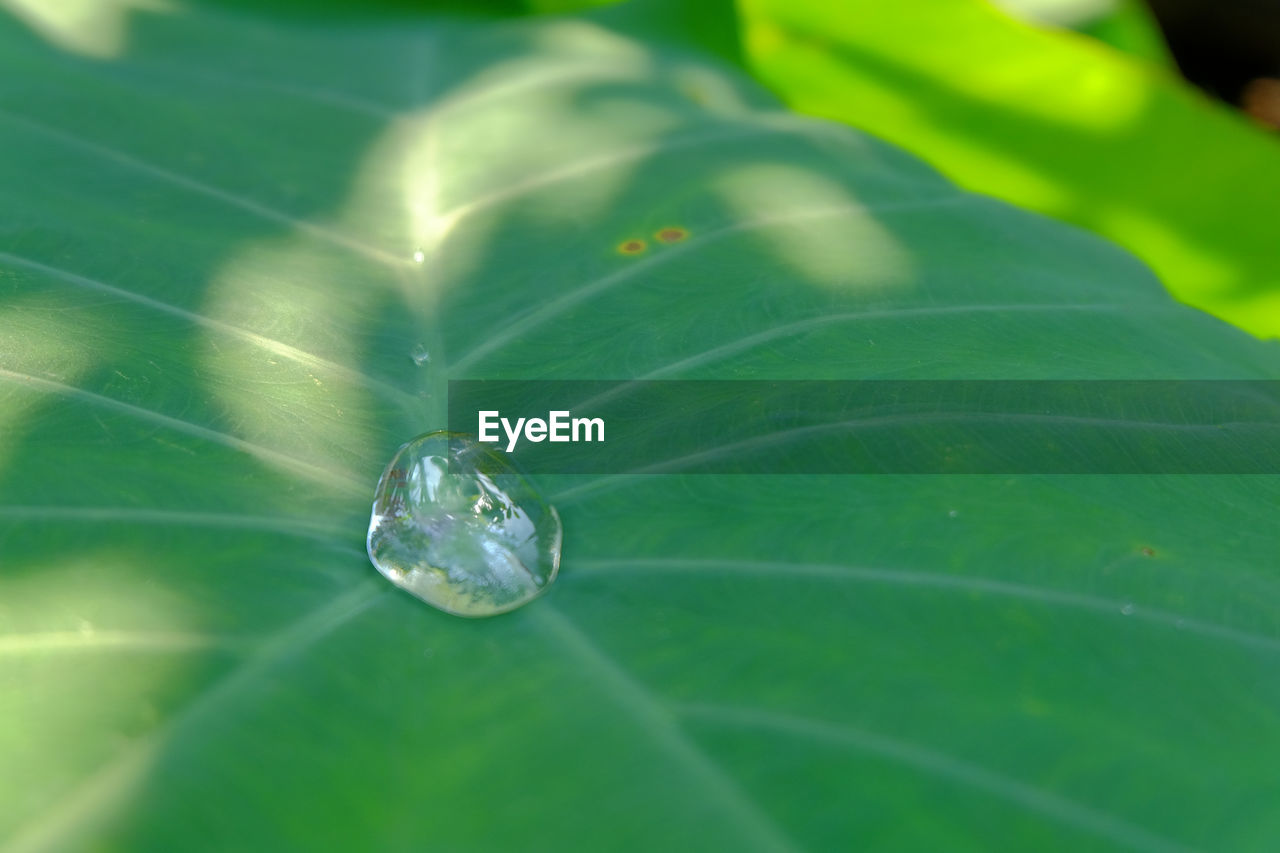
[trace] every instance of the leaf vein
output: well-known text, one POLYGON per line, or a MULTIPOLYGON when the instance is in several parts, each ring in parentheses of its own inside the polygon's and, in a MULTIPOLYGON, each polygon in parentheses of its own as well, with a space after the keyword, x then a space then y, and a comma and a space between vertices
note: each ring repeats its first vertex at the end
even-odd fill
POLYGON ((96 771, 72 790, 57 798, 53 806, 26 823, 9 841, 7 853, 25 853, 66 847, 68 838, 83 831, 119 800, 146 771, 152 761, 176 732, 205 716, 221 702, 238 693, 281 661, 302 651, 335 631, 389 593, 385 586, 372 581, 364 581, 348 589, 264 640, 255 653, 247 657, 226 675, 201 692, 166 725, 128 745, 118 756, 96 771))
POLYGON ((632 558, 628 559, 588 559, 574 562, 579 569, 602 572, 639 571, 702 573, 732 573, 736 576, 752 576, 776 579, 803 577, 841 582, 878 583, 901 587, 986 594, 1097 613, 1123 620, 1143 622, 1270 652, 1280 651, 1280 638, 1240 630, 1151 607, 1112 600, 1087 594, 990 578, 940 574, 933 572, 831 564, 720 559, 632 558))
POLYGON ((606 655, 593 640, 547 602, 540 602, 531 615, 585 667, 599 675, 609 695, 636 726, 704 790, 710 801, 725 815, 731 827, 740 827, 746 843, 759 850, 788 851, 797 847, 767 816, 680 727, 667 708, 658 702, 647 687, 626 673, 619 664, 606 655))
POLYGON ((760 729, 871 755, 982 792, 1078 830, 1136 849, 1156 853, 1188 850, 1185 846, 1096 808, 1056 794, 1027 782, 909 741, 855 727, 770 711, 757 710, 728 705, 701 703, 682 703, 674 707, 675 711, 688 718, 748 729, 760 729))
POLYGON ((798 222, 848 216, 867 216, 882 212, 930 209, 957 204, 971 203, 971 198, 962 194, 873 205, 852 204, 809 209, 740 222, 711 231, 612 273, 588 282, 540 305, 486 336, 483 341, 451 365, 453 371, 463 371, 481 359, 581 303, 658 266, 671 262, 707 244, 732 235, 798 222))
POLYGON ((410 261, 315 223, 306 221, 253 200, 164 168, 153 165, 105 144, 80 138, 73 134, 29 117, 0 108, 0 116, 12 123, 63 145, 191 192, 202 195, 275 223, 280 224, 356 253, 366 258, 394 268, 408 269, 412 265, 410 261))
POLYGON ((266 336, 118 287, 50 265, 0 250, 0 260, 52 277, 72 285, 109 294, 208 329, 242 340, 276 355, 293 360, 310 367, 325 369, 393 399, 416 406, 420 401, 412 395, 361 372, 266 336))
POLYGON ((348 472, 323 468, 236 436, 56 381, 0 368, 0 378, 18 384, 31 386, 45 392, 81 401, 96 406, 116 411, 243 452, 319 482, 357 494, 365 492, 366 488, 359 478, 348 472))

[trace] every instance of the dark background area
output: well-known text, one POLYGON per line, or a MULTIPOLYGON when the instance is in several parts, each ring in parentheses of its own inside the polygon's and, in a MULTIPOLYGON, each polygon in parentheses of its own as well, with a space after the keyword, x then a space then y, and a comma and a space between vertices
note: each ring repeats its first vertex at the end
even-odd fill
POLYGON ((1243 108, 1255 117, 1274 127, 1280 127, 1280 0, 1146 0, 1157 20, 1182 73, 1192 82, 1211 94, 1243 108))

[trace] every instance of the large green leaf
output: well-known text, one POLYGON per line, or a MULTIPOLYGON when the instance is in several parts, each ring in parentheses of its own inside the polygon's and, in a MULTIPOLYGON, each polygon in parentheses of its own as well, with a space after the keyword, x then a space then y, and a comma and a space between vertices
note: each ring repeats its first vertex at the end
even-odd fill
POLYGON ((562 574, 547 596, 509 615, 473 622, 439 613, 383 582, 362 553, 369 506, 378 472, 402 440, 442 424, 446 378, 1280 377, 1277 349, 1171 300, 1138 262, 1091 236, 957 189, 906 154, 848 129, 786 114, 731 68, 582 19, 314 24, 172 9, 144 11, 63 41, 92 59, 47 44, 12 19, 0 23, 0 436, 0 834, 13 850, 671 849, 1264 848, 1280 833, 1273 755, 1280 746, 1276 477, 688 476, 540 479, 565 520, 562 574), (689 240, 664 246, 648 236, 667 225, 688 228, 689 240), (629 239, 649 240, 640 255, 616 250, 629 239))
POLYGON ((1202 308, 1261 336, 1280 337, 1280 258, 1273 226, 1280 217, 1280 141, 1221 104, 1214 104, 1166 70, 1072 33, 1039 28, 1010 18, 985 0, 917 0, 832 4, 823 0, 745 0, 748 54, 753 70, 796 109, 860 127, 919 154, 962 185, 1079 224, 1122 244, 1146 261, 1178 299, 1202 308))

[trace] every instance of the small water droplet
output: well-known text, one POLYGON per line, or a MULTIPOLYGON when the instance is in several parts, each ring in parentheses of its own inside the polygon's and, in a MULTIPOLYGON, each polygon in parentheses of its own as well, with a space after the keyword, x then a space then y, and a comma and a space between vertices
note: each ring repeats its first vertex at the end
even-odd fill
POLYGON ((1121 607, 1120 611, 1123 615, 1128 616, 1133 614, 1135 609, 1133 604, 1127 602, 1121 607))
POLYGON ((429 362, 430 355, 427 349, 423 345, 419 344, 411 351, 411 356, 413 360, 417 365, 421 366, 429 362))
POLYGON ((544 592, 555 578, 559 566, 562 532, 559 516, 500 451, 457 433, 439 431, 422 435, 399 448, 381 478, 376 491, 367 542, 370 560, 387 579, 437 608, 456 615, 474 617, 494 615, 516 609, 544 592))
POLYGON ((948 511, 948 516, 955 519, 959 514, 958 510, 953 509, 948 511))
POLYGON ((421 248, 415 250, 413 254, 413 260, 417 263, 423 263, 425 259, 425 253, 421 248))
POLYGON ((78 624, 78 633, 84 637, 91 637, 95 632, 95 627, 90 621, 82 619, 78 624))

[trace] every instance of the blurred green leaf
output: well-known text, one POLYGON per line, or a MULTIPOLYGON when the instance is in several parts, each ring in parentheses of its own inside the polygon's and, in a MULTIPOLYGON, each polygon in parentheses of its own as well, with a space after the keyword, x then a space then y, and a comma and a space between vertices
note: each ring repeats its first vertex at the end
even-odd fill
POLYGON ((1080 22, 1073 28, 1082 33, 1097 39, 1121 51, 1165 68, 1173 69, 1177 67, 1158 22, 1144 0, 1116 0, 1107 13, 1090 20, 1080 22))
POLYGON ((920 155, 962 185, 1086 227, 1123 245, 1147 262, 1176 297, 1262 336, 1280 336, 1280 257, 1274 223, 1280 219, 1280 141, 1156 67, 1069 32, 1043 29, 1012 19, 982 0, 911 0, 899 3, 854 2, 837 6, 816 0, 743 0, 749 60, 754 72, 796 109, 860 127, 920 155))
POLYGON ((53 48, 11 18, 0 27, 0 625, 0 835, 11 850, 582 850, 1263 848, 1280 833, 1273 759, 1279 744, 1276 477, 682 476, 541 479, 566 526, 561 576, 547 596, 507 616, 471 622, 439 613, 384 583, 362 551, 374 481, 400 442, 444 423, 444 382, 452 378, 1280 377, 1280 353, 1169 298, 1142 266, 1105 241, 954 187, 907 154, 848 128, 787 114, 731 67, 580 19, 282 22, 235 12, 128 11, 114 38, 104 23, 53 48), (664 245, 653 234, 676 225, 690 238, 664 245))
POLYGON ((1158 23, 1143 0, 993 0, 995 6, 1016 18, 1044 26, 1070 29, 1093 37, 1123 51, 1153 63, 1171 68, 1175 66, 1158 23))

